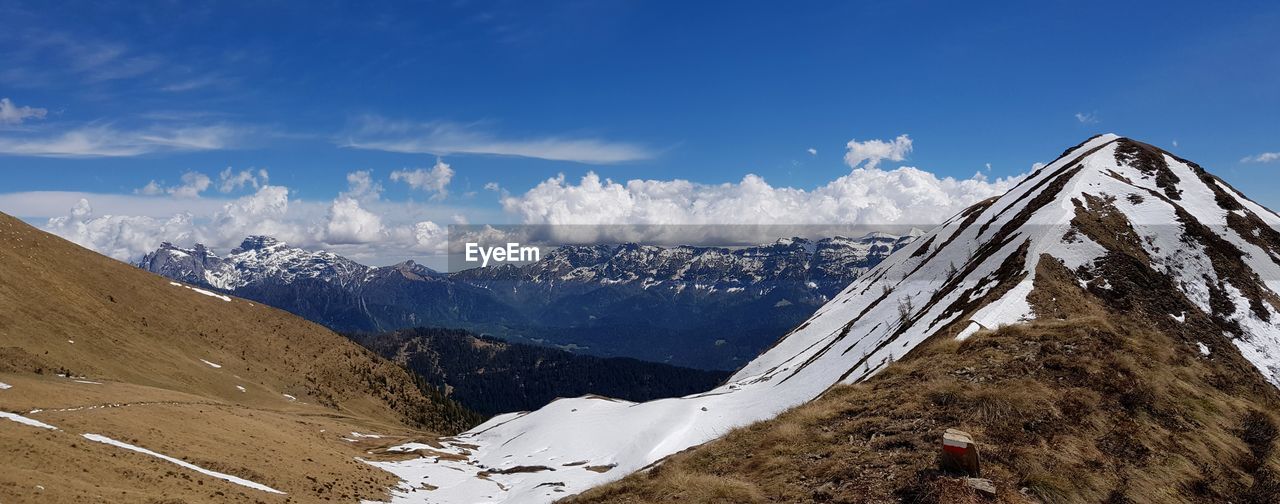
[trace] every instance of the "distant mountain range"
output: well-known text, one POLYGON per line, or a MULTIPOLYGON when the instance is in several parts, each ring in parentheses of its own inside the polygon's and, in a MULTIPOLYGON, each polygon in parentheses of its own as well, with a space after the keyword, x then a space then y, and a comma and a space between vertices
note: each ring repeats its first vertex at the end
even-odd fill
POLYGON ((267 236, 250 236, 224 257, 199 244, 187 249, 165 243, 137 263, 140 268, 186 283, 212 288, 278 307, 341 332, 376 332, 424 326, 468 329, 510 340, 538 343, 601 356, 621 356, 708 369, 734 369, 759 353, 781 334, 794 327, 860 275, 915 237, 873 233, 857 238, 783 239, 771 244, 740 248, 683 246, 665 247, 632 244, 559 247, 535 263, 478 268, 445 274, 410 261, 386 267, 370 267, 330 252, 302 250, 267 236))

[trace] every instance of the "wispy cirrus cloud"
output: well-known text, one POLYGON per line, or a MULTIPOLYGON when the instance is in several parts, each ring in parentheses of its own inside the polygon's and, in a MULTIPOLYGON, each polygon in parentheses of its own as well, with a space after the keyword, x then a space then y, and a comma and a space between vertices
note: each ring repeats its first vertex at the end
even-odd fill
POLYGON ((162 152, 199 151, 218 150, 234 146, 244 135, 242 128, 226 125, 165 126, 155 125, 139 129, 121 128, 111 124, 90 124, 56 132, 41 131, 5 136, 0 136, 0 155, 40 157, 68 158, 129 157, 162 152))
POLYGON ((1241 162, 1248 163, 1266 163, 1280 161, 1280 152, 1264 152, 1259 154, 1242 158, 1241 162))
POLYGON ((441 121, 423 122, 393 121, 374 116, 367 116, 360 120, 357 128, 337 143, 342 147, 404 153, 432 154, 439 156, 463 154, 510 156, 594 164, 611 164, 653 158, 655 153, 642 145, 591 138, 579 138, 564 136, 550 136, 527 138, 501 138, 476 127, 441 121))
POLYGON ((166 69, 166 60, 158 54, 134 50, 124 44, 112 41, 87 38, 69 33, 28 28, 11 33, 7 39, 20 45, 20 49, 6 54, 10 61, 4 70, 0 72, 0 82, 20 87, 41 87, 76 82, 83 84, 93 84, 135 78, 166 69))
POLYGON ((1077 112, 1075 115, 1076 120, 1081 124, 1095 124, 1099 122, 1098 116, 1096 112, 1077 112))

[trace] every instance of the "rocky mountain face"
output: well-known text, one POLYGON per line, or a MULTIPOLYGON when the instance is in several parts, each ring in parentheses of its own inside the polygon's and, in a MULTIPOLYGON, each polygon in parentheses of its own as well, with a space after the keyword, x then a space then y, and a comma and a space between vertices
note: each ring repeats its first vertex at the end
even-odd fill
MULTIPOLYGON (((1196 164, 1149 145, 1111 134, 1090 138, 1028 176, 1006 194, 974 205, 914 240, 866 272, 715 390, 676 399, 636 403, 592 397, 558 400, 534 412, 501 415, 459 436, 440 440, 449 455, 380 464, 409 483, 396 493, 396 502, 548 502, 639 471, 668 456, 876 376, 884 379, 869 385, 882 409, 856 401, 831 403, 812 414, 872 425, 882 416, 903 419, 874 432, 883 435, 944 422, 995 436, 999 483, 1016 484, 1048 501, 1124 501, 1172 488, 1185 492, 1164 500, 1249 501, 1248 494, 1275 500, 1277 423, 1271 414, 1280 398, 1280 218, 1196 164), (895 409, 907 403, 949 413, 925 416, 895 409), (408 491, 417 481, 433 481, 429 493, 408 491), (920 396, 923 382, 951 385, 920 396), (1122 476, 1105 480, 1088 476, 1114 469, 1122 476)), ((793 426, 764 439, 762 457, 817 438, 816 446, 855 445, 914 454, 937 442, 902 439, 886 446, 848 432, 793 426)), ((858 490, 890 480, 867 472, 891 465, 879 462, 840 472, 858 490)), ((773 471, 824 458, 817 454, 731 464, 773 471)), ((931 486, 896 495, 938 495, 931 486)), ((692 476, 679 481, 712 484, 716 478, 692 476)), ((909 477, 929 474, 927 467, 918 467, 909 477)), ((1014 498, 1025 490, 1002 486, 1014 498)))
POLYGON ((797 324, 847 284, 915 237, 873 233, 859 238, 783 239, 768 245, 732 249, 713 247, 662 247, 631 244, 560 247, 533 264, 485 267, 444 274, 411 262, 384 267, 368 267, 329 252, 300 250, 266 236, 251 236, 223 258, 201 245, 185 249, 166 243, 139 261, 140 268, 184 282, 209 287, 276 306, 340 331, 373 332, 420 326, 467 328, 513 340, 553 345, 603 356, 624 356, 701 368, 734 369, 753 356, 783 332, 797 324))

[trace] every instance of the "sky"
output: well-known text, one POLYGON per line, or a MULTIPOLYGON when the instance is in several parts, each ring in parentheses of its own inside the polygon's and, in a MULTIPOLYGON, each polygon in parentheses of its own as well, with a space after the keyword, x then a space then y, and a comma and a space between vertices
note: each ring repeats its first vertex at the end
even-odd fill
POLYGON ((1096 133, 1112 132, 1161 146, 1204 166, 1272 209, 1280 202, 1280 2, 1234 2, 1228 10, 1201 2, 737 2, 590 1, 292 2, 0 2, 0 210, 118 259, 133 260, 167 240, 186 246, 200 241, 224 253, 249 234, 269 234, 306 248, 333 250, 374 265, 436 257, 451 224, 684 224, 937 223, 971 203, 1002 192, 1033 167, 1096 133))

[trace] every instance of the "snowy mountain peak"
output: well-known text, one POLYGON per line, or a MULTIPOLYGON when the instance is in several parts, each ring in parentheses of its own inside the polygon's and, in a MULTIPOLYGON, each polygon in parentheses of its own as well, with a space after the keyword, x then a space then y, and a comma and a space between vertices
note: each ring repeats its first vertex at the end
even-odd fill
POLYGON ((329 252, 311 251, 291 247, 270 236, 248 236, 224 258, 211 252, 201 243, 189 249, 180 248, 166 242, 157 250, 145 256, 137 266, 159 274, 189 283, 209 286, 228 291, 269 280, 279 280, 286 284, 301 279, 312 279, 346 285, 356 282, 368 272, 368 267, 329 252))
POLYGON ((817 397, 834 384, 854 382, 871 376, 928 339, 981 337, 979 331, 1031 319, 1060 317, 1066 298, 1118 313, 1136 312, 1171 332, 1195 333, 1187 348, 1207 344, 1215 354, 1236 350, 1273 384, 1280 380, 1280 218, 1196 165, 1147 144, 1112 135, 1098 135, 1070 149, 1001 196, 970 207, 906 245, 845 288, 807 320, 717 388, 702 394, 639 404, 596 397, 559 400, 535 412, 503 414, 465 433, 442 441, 449 456, 375 463, 410 482, 431 481, 434 489, 427 492, 397 491, 395 502, 547 502, 623 476, 678 451, 710 440, 734 428, 767 418, 817 397), (577 470, 564 462, 612 469, 605 472, 577 470), (549 470, 512 470, 517 467, 549 470))
POLYGON ((280 248, 286 246, 285 243, 271 236, 259 235, 252 235, 245 238, 239 246, 239 247, 233 250, 231 254, 253 250, 263 250, 280 248))

